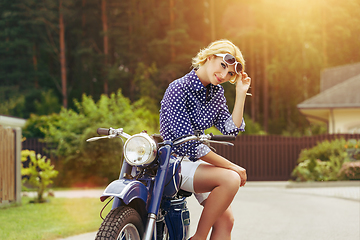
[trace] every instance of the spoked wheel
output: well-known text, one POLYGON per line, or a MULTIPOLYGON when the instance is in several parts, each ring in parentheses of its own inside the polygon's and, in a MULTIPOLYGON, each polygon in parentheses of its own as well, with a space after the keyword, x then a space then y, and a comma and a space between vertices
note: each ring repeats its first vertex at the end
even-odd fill
POLYGON ((122 206, 117 208, 110 211, 101 225, 97 234, 96 239, 97 240, 139 240, 142 238, 144 231, 144 227, 141 218, 137 212, 132 208, 126 206, 122 206))
POLYGON ((137 229, 132 223, 128 223, 121 229, 119 234, 117 240, 137 239, 140 239, 139 233, 137 229))

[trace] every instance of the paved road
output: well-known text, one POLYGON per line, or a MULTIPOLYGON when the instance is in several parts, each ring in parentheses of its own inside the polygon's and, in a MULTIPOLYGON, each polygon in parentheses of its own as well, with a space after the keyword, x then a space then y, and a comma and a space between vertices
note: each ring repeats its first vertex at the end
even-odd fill
MULTIPOLYGON (((288 188, 286 183, 250 183, 245 187, 240 189, 233 202, 232 206, 235 216, 235 225, 232 234, 232 239, 236 240, 240 239, 249 240, 304 240, 360 240, 360 184, 348 187, 336 186, 332 187, 300 188, 288 188)), ((197 222, 202 210, 195 199, 192 197, 188 199, 188 204, 191 214, 191 234, 195 231, 197 222)), ((65 240, 86 240, 95 238, 96 233, 89 233, 67 238, 65 240)), ((82 194, 78 192, 75 196, 79 197, 82 194)), ((97 190, 92 193, 96 194, 100 191, 97 190)), ((56 196, 60 197, 57 193, 56 196)))

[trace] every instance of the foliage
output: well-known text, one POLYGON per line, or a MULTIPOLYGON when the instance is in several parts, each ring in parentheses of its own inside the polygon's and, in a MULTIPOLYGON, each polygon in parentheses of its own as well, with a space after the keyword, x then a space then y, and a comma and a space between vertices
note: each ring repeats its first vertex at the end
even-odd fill
MULTIPOLYGON (((109 92, 116 92, 119 88, 126 89, 123 94, 133 102, 143 98, 147 104, 151 98, 154 113, 159 107, 159 100, 170 82, 188 72, 191 67, 191 58, 202 48, 214 40, 224 38, 230 39, 241 48, 246 60, 246 70, 253 79, 252 85, 253 97, 247 99, 245 111, 258 123, 263 123, 266 116, 262 115, 266 106, 269 110, 268 122, 270 134, 304 134, 309 125, 297 109, 296 105, 319 92, 319 81, 321 69, 330 67, 360 62, 360 42, 357 37, 360 33, 360 5, 358 0, 336 1, 303 1, 299 0, 257 1, 234 0, 202 1, 183 0, 179 1, 141 1, 137 0, 125 1, 109 0, 107 10, 108 30, 104 33, 101 11, 101 1, 94 0, 84 1, 63 1, 62 11, 66 28, 65 37, 68 99, 76 99, 80 101, 84 93, 97 101, 104 92, 104 82, 108 81, 109 92), (108 56, 104 52, 104 35, 109 39, 108 56), (265 94, 265 79, 269 80, 268 99, 264 99, 265 94), (255 104, 255 109, 251 109, 250 104, 255 104), (148 78, 141 78, 149 73, 148 78)), ((2 0, 0 7, 0 99, 5 89, 12 88, 18 91, 12 95, 7 95, 1 100, 0 113, 26 118, 32 114, 41 115, 47 107, 36 107, 33 101, 21 98, 37 90, 45 92, 51 89, 59 104, 62 97, 61 84, 59 30, 59 2, 54 0, 34 1, 2 0)), ((229 106, 233 104, 235 91, 225 91, 229 106)), ((76 109, 75 102, 71 101, 69 108, 76 109)))
POLYGON ((96 129, 100 127, 109 128, 123 128, 126 133, 133 134, 146 130, 150 134, 158 132, 158 114, 153 114, 148 110, 142 106, 141 102, 136 102, 132 104, 129 99, 125 98, 119 90, 116 94, 114 93, 109 96, 102 95, 99 101, 95 102, 92 98, 84 94, 81 102, 75 100, 76 111, 69 109, 62 109, 59 114, 54 114, 46 116, 39 116, 33 115, 25 128, 24 133, 28 133, 30 128, 30 130, 39 129, 44 136, 45 141, 53 146, 50 153, 57 157, 56 166, 60 173, 56 183, 62 185, 85 184, 104 184, 113 179, 117 178, 119 173, 122 153, 122 139, 105 139, 94 142, 86 142, 87 139, 96 135, 96 129))
POLYGON ((301 129, 298 128, 298 129, 294 126, 291 127, 286 130, 283 130, 281 135, 286 136, 300 137, 305 136, 310 136, 326 134, 328 133, 327 126, 324 122, 324 124, 318 124, 310 123, 310 124, 307 128, 301 129))
POLYGON ((0 107, 0 114, 4 115, 13 116, 23 117, 23 115, 22 113, 25 109, 25 98, 24 96, 20 96, 17 98, 12 98, 1 102, 0 107))
POLYGON ((19 88, 0 88, 0 114, 5 115, 15 116, 23 118, 30 118, 31 113, 35 112, 41 115, 45 115, 53 113, 59 112, 61 107, 57 96, 53 94, 53 90, 44 90, 32 89, 21 94, 20 94, 15 91, 19 88))
POLYGON ((346 150, 346 151, 348 154, 349 160, 352 161, 360 160, 360 140, 353 139, 349 139, 351 140, 348 140, 345 146, 346 150))
POLYGON ((323 161, 316 159, 317 160, 312 159, 308 159, 298 164, 298 166, 293 170, 292 175, 297 181, 334 181, 338 180, 338 174, 344 162, 344 158, 337 156, 331 156, 328 161, 323 161))
POLYGON ((298 181, 332 181, 340 179, 345 179, 351 172, 355 172, 358 170, 353 166, 351 164, 351 170, 348 170, 349 159, 348 155, 346 151, 347 142, 343 139, 336 139, 332 141, 326 140, 317 144, 316 146, 310 149, 303 149, 299 155, 298 164, 292 172, 292 176, 298 181), (343 174, 346 172, 348 174, 343 174))
MULTIPOLYGON (((99 216, 100 211, 105 204, 97 198, 56 198, 56 196, 47 204, 29 204, 29 197, 22 197, 22 202, 21 206, 1 208, 0 221, 1 228, 0 235, 0 239, 13 240, 23 239, 32 240, 50 240, 61 239, 84 233, 96 231, 103 220, 99 216)), ((111 205, 110 203, 103 212, 103 217, 110 211, 111 205)))
POLYGON ((28 167, 24 167, 20 170, 23 177, 23 183, 28 183, 36 188, 37 193, 37 197, 34 202, 40 203, 45 202, 43 195, 47 189, 48 186, 53 183, 53 179, 58 175, 58 171, 54 169, 54 165, 51 165, 51 160, 46 158, 47 157, 37 154, 33 151, 26 150, 22 150, 21 154, 21 158, 22 162, 29 161, 28 167))
POLYGON ((340 170, 338 175, 340 180, 360 180, 360 161, 354 161, 352 162, 345 162, 340 170))
POLYGON ((298 164, 304 161, 309 159, 314 161, 318 159, 322 161, 328 161, 330 158, 332 156, 344 158, 346 141, 343 139, 336 139, 332 141, 330 141, 326 140, 317 144, 316 146, 310 149, 303 149, 300 153, 298 160, 298 164))
POLYGON ((245 128, 245 132, 244 132, 240 134, 253 135, 264 135, 266 134, 259 123, 255 122, 246 114, 244 114, 245 128))

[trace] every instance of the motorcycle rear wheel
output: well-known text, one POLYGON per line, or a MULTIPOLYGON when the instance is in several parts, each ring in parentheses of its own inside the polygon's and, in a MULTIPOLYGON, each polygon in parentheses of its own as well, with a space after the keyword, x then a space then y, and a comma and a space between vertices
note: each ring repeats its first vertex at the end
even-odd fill
POLYGON ((143 223, 140 216, 133 208, 125 206, 121 206, 117 208, 112 210, 111 210, 102 223, 96 236, 95 240, 129 240, 127 239, 135 240, 139 240, 143 237, 144 229, 143 223))

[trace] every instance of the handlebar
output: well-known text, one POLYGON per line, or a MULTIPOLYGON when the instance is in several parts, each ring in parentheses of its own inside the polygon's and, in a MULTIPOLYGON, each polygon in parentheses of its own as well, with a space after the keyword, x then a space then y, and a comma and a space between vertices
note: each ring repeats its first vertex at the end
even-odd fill
POLYGON ((98 134, 101 135, 109 135, 109 133, 110 129, 106 128, 98 128, 97 131, 98 134))
POLYGON ((106 135, 104 136, 99 137, 95 137, 85 140, 88 142, 96 141, 97 140, 107 138, 113 138, 123 136, 121 137, 129 138, 132 136, 124 132, 122 128, 115 129, 111 128, 98 128, 97 131, 98 134, 101 135, 106 135))
POLYGON ((229 135, 216 135, 208 134, 206 135, 202 135, 198 136, 192 135, 181 139, 174 142, 174 145, 179 145, 189 141, 195 140, 206 143, 206 142, 210 143, 210 142, 228 145, 234 146, 232 145, 235 145, 226 141, 231 141, 235 140, 235 136, 229 135))
MULTIPOLYGON (((215 135, 211 134, 201 135, 189 135, 173 142, 174 145, 179 145, 189 141, 193 140, 205 143, 212 143, 210 142, 222 144, 229 145, 233 146, 234 144, 227 142, 230 141, 234 141, 236 137, 232 135, 215 135)), ((88 142, 93 141, 95 141, 99 139, 108 138, 112 138, 120 136, 122 136, 126 138, 130 138, 132 136, 124 132, 122 128, 117 129, 109 128, 98 128, 96 132, 100 135, 106 135, 104 136, 91 138, 87 140, 88 142)))
POLYGON ((234 141, 236 137, 237 136, 229 135, 213 135, 211 132, 210 136, 211 136, 210 140, 219 141, 234 141))

